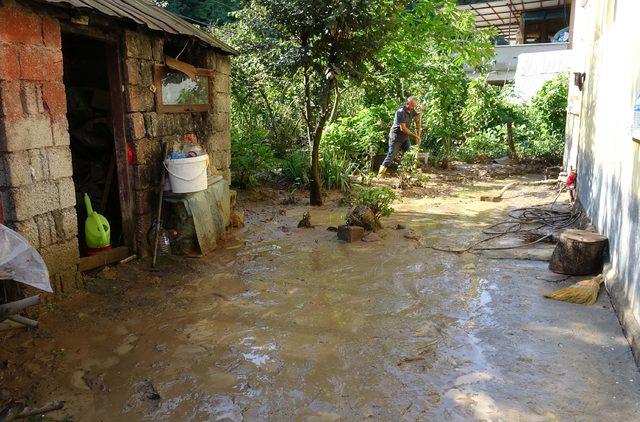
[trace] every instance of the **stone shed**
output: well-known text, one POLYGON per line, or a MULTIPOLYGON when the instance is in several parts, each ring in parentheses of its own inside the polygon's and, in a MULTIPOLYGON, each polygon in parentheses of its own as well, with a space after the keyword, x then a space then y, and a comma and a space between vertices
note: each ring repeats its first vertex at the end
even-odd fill
POLYGON ((82 225, 86 215, 82 198, 88 192, 95 208, 110 220, 112 243, 118 252, 106 260, 132 254, 149 255, 148 236, 157 202, 157 189, 164 148, 180 148, 186 135, 194 135, 210 157, 210 172, 222 175, 228 185, 230 177, 230 57, 236 53, 232 48, 182 19, 145 0, 0 0, 0 220, 23 235, 39 250, 49 268, 54 289, 59 292, 76 287, 79 271, 93 264, 86 261, 82 225))

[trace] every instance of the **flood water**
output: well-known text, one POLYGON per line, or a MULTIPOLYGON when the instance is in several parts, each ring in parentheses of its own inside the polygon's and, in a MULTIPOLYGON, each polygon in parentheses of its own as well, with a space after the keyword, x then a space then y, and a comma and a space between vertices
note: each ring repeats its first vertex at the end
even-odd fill
POLYGON ((435 245, 455 247, 477 237, 483 225, 501 218, 506 208, 553 199, 553 192, 518 197, 501 203, 479 203, 478 188, 466 188, 447 198, 404 200, 386 223, 381 242, 340 243, 327 227, 342 224, 344 208, 311 209, 313 230, 294 227, 307 207, 268 206, 246 214, 249 225, 215 255, 196 261, 170 260, 162 263, 159 274, 141 270, 143 263, 119 268, 116 277, 97 279, 90 286, 91 298, 73 302, 73 307, 55 311, 36 337, 16 333, 2 348, 20 371, 2 373, 3 388, 9 385, 8 374, 21 374, 15 385, 34 387, 26 396, 36 401, 66 400, 66 413, 80 420, 362 420, 583 420, 587 419, 634 420, 640 413, 640 379, 606 293, 592 308, 542 299, 543 292, 571 283, 553 284, 539 278, 548 275, 545 261, 492 259, 480 255, 439 252, 424 246, 435 245), (393 229, 398 222, 421 233, 422 241, 404 238, 405 231, 393 229), (133 286, 111 290, 106 284, 133 286))

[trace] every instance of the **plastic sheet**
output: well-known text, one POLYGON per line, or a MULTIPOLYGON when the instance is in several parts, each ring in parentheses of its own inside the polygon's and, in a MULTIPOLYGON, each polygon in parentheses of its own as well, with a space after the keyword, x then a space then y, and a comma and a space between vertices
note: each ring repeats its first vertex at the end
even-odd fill
POLYGON ((11 279, 48 292, 52 292, 48 270, 44 261, 38 252, 30 245, 26 239, 19 234, 5 226, 0 224, 0 278, 11 279))

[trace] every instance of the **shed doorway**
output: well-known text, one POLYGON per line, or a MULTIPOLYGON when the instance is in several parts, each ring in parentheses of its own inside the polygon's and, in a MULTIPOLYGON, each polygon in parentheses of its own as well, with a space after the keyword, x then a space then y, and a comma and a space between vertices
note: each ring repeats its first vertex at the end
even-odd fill
POLYGON ((126 167, 126 150, 123 155, 118 149, 126 146, 116 142, 122 134, 116 133, 120 128, 114 122, 118 119, 122 119, 121 110, 114 110, 114 106, 122 98, 112 99, 112 86, 114 79, 109 73, 111 68, 110 61, 114 53, 110 44, 106 41, 65 32, 62 37, 62 48, 64 67, 64 81, 67 100, 67 118, 69 126, 70 142, 76 198, 76 211, 78 222, 78 237, 81 260, 80 271, 87 271, 121 259, 129 254, 130 239, 124 228, 123 222, 126 217, 122 203, 123 191, 127 186, 127 180, 119 180, 119 168, 126 167), (85 222, 88 215, 85 203, 85 193, 89 196, 93 210, 106 218, 110 227, 110 241, 107 246, 96 246, 85 234, 85 222))

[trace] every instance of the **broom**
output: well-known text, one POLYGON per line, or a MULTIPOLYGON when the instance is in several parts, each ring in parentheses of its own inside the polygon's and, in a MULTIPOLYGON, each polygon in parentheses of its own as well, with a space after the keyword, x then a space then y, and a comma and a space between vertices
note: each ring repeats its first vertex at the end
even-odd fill
POLYGON ((573 303, 588 305, 594 304, 597 300, 600 288, 603 281, 603 276, 601 274, 593 278, 580 281, 571 286, 548 293, 544 294, 544 297, 551 299, 573 303))

